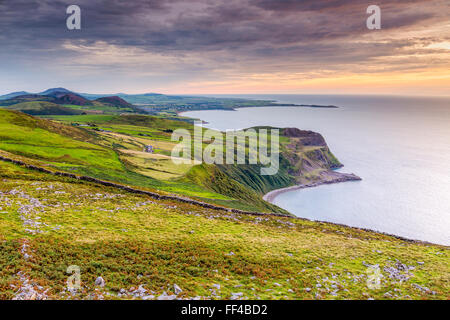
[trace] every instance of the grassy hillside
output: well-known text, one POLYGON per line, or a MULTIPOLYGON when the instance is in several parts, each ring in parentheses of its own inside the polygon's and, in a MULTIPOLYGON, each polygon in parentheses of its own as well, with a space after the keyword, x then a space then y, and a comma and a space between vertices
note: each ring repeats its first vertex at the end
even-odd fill
POLYGON ((54 102, 55 98, 47 96, 43 96, 34 94, 28 94, 26 95, 14 96, 11 98, 3 100, 0 100, 0 106, 7 106, 14 105, 19 103, 32 102, 39 101, 54 102))
MULTIPOLYGON (((289 186, 298 183, 308 183, 318 181, 323 178, 322 174, 330 169, 342 166, 332 154, 328 148, 323 137, 316 133, 294 129, 280 129, 281 134, 280 139, 281 144, 280 169, 276 175, 270 176, 264 176, 260 174, 261 165, 237 165, 191 166, 174 166, 169 158, 172 148, 176 145, 171 140, 171 132, 177 129, 185 129, 193 133, 193 126, 187 122, 169 120, 162 116, 122 115, 123 116, 87 115, 85 116, 69 117, 61 116, 52 118, 69 123, 85 123, 95 130, 100 130, 104 136, 122 141, 117 149, 123 161, 136 172, 159 180, 176 179, 181 182, 199 185, 210 191, 224 195, 233 199, 243 200, 240 208, 249 210, 253 207, 263 211, 267 210, 280 212, 280 209, 261 200, 262 195, 272 190, 289 186), (146 144, 156 147, 154 156, 140 152, 146 144)), ((269 127, 258 127, 254 129, 274 129, 269 127)), ((248 145, 245 152, 248 156, 248 145)), ((270 150, 270 138, 268 142, 270 150)))
MULTIPOLYGON (((86 119, 90 125, 83 127, 75 125, 70 126, 56 122, 36 118, 12 111, 0 110, 0 149, 12 154, 36 161, 39 165, 50 166, 60 170, 140 187, 146 189, 179 194, 234 208, 275 212, 284 212, 283 210, 262 200, 260 196, 255 194, 252 202, 248 203, 230 194, 223 194, 184 178, 184 174, 189 170, 191 166, 182 167, 174 166, 167 156, 174 145, 170 140, 171 134, 169 128, 193 128, 185 122, 165 120, 157 117, 139 116, 110 116, 90 115, 69 117, 72 121, 86 119), (147 153, 142 152, 143 146, 152 143, 156 148, 156 155, 149 159, 147 153), (95 120, 97 124, 89 122, 95 120)), ((246 192, 253 194, 250 189, 246 192)), ((227 178, 231 184, 231 179, 227 178)))
POLYGON ((10 110, 16 110, 31 115, 78 115, 82 113, 82 111, 70 108, 56 104, 51 102, 43 101, 34 101, 30 102, 25 102, 3 107, 10 110))
MULTIPOLYGON (((331 153, 320 135, 312 132, 295 129, 282 129, 280 163, 280 169, 276 175, 264 176, 260 174, 261 165, 199 165, 193 162, 185 165, 176 165, 172 162, 171 153, 177 142, 171 141, 172 131, 179 129, 188 130, 193 136, 193 125, 186 122, 169 120, 162 116, 126 115, 95 115, 51 116, 56 122, 28 117, 22 114, 3 111, 5 115, 0 122, 0 129, 3 133, 0 149, 21 156, 36 160, 61 170, 164 192, 180 194, 229 207, 251 211, 287 213, 287 212, 263 200, 262 196, 269 191, 299 183, 307 183, 321 180, 330 168, 341 165, 331 153), (154 153, 145 153, 144 148, 150 144, 154 149, 154 153)), ((204 149, 210 142, 203 142, 204 149)), ((248 154, 248 144, 244 150, 248 154)))
POLYGON ((263 217, 234 214, 200 208, 192 205, 169 201, 160 201, 102 186, 39 173, 0 161, 0 299, 156 299, 174 295, 174 283, 183 290, 175 296, 180 299, 447 299, 450 291, 448 267, 450 262, 448 247, 408 242, 385 235, 331 224, 268 216, 263 217), (77 265, 81 272, 81 289, 70 292, 66 289, 67 267, 77 265), (379 289, 366 286, 370 275, 367 270, 369 266, 379 267, 382 276, 379 289), (103 287, 94 285, 98 276, 106 281, 103 287))

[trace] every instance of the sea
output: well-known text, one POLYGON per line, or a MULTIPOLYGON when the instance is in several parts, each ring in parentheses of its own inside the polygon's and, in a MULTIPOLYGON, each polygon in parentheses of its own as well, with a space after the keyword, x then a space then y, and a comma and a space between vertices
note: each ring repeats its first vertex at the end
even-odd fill
POLYGON ((363 181, 348 182, 286 192, 276 197, 273 203, 300 217, 321 221, 325 221, 374 230, 413 239, 446 245, 450 245, 450 97, 415 97, 348 95, 216 95, 216 97, 227 97, 270 100, 288 104, 334 105, 340 108, 275 107, 241 108, 234 111, 217 110, 184 112, 184 116, 201 119, 207 122, 206 127, 222 130, 247 128, 258 125, 267 125, 279 127, 295 127, 305 130, 312 130, 322 134, 333 153, 345 166, 339 171, 357 174, 363 181))

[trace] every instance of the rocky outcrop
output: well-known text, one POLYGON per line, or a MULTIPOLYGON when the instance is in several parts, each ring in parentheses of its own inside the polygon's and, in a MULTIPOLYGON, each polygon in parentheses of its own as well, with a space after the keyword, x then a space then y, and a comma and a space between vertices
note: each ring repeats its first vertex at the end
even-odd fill
POLYGON ((286 128, 284 129, 283 130, 283 135, 290 138, 301 138, 301 141, 304 146, 326 146, 326 144, 325 140, 322 135, 316 132, 310 131, 301 130, 297 128, 286 128))

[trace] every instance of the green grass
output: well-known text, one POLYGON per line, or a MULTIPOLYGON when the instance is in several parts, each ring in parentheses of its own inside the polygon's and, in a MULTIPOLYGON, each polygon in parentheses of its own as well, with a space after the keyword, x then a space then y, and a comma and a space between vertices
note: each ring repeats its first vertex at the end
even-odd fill
MULTIPOLYGON (((79 165, 92 166, 105 170, 122 170, 123 166, 118 159, 117 155, 112 151, 94 144, 77 140, 61 134, 52 128, 46 128, 42 122, 38 121, 33 118, 0 110, 0 149, 34 159, 40 159, 55 163, 79 165)), ((73 130, 74 133, 85 134, 85 133, 73 130)))
POLYGON ((81 114, 81 111, 73 110, 73 109, 50 102, 44 101, 33 101, 31 102, 25 102, 3 107, 10 110, 17 110, 25 113, 31 115, 40 115, 44 116, 53 115, 74 115, 81 114))
MULTIPOLYGON (((0 149, 10 153, 38 161, 41 166, 49 164, 57 169, 117 182, 149 189, 195 197, 212 202, 226 200, 232 207, 247 208, 247 205, 240 203, 239 201, 187 181, 161 181, 136 172, 129 166, 122 162, 115 150, 111 149, 111 142, 106 141, 95 132, 91 133, 79 127, 68 126, 31 117, 26 115, 5 110, 0 110, 0 149)), ((97 121, 111 121, 115 117, 103 116, 79 116, 97 118, 97 121)), ((157 119, 157 125, 164 124, 164 120, 157 119)), ((188 125, 183 123, 176 125, 188 125)))
POLYGON ((232 293, 241 292, 245 299, 448 299, 450 290, 448 268, 450 260, 448 248, 440 246, 407 242, 386 235, 329 224, 287 218, 250 216, 211 211, 191 205, 168 201, 159 201, 101 186, 33 172, 5 162, 0 163, 0 299, 12 299, 21 283, 17 274, 21 270, 31 282, 41 286, 50 299, 132 299, 132 295, 119 295, 121 289, 128 291, 139 286, 153 291, 155 298, 164 292, 173 293, 173 283, 183 288, 180 298, 229 299, 232 293), (64 290, 68 276, 66 271, 69 265, 80 266, 82 288, 74 297, 64 290), (397 262, 414 267, 408 280, 402 282, 389 277, 384 267, 395 266, 397 262), (379 264, 383 275, 380 289, 368 289, 367 284, 366 264, 379 264), (20 218, 21 206, 34 206, 29 217, 41 222, 39 234, 31 235, 20 218), (105 288, 95 288, 94 281, 100 275, 107 281, 105 288), (27 243, 30 256, 26 260, 21 250, 23 243, 27 243), (428 293, 417 289, 413 283, 430 289, 428 293), (220 284, 220 290, 213 287, 220 284))
POLYGON ((80 115, 78 116, 51 116, 51 119, 53 119, 61 121, 67 123, 79 122, 84 123, 90 123, 88 122, 97 123, 101 123, 110 121, 116 117, 116 115, 80 115))

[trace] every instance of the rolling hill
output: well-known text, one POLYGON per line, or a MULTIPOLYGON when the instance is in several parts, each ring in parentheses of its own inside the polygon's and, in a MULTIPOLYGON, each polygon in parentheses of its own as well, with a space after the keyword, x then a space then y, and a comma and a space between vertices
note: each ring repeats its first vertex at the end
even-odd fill
MULTIPOLYGON (((176 173, 172 170, 177 169, 167 155, 175 144, 170 140, 171 134, 167 129, 185 128, 192 131, 192 126, 184 122, 168 120, 156 117, 134 115, 124 116, 97 116, 93 115, 67 116, 73 125, 67 125, 52 121, 31 117, 22 113, 0 109, 0 149, 16 155, 26 157, 46 166, 50 166, 56 169, 144 188, 164 192, 175 193, 213 203, 248 210, 258 210, 272 212, 284 212, 283 210, 261 199, 261 195, 257 194, 249 188, 240 185, 242 191, 237 198, 230 191, 230 195, 218 193, 208 186, 194 183, 184 177, 190 167, 184 168, 185 172, 176 173), (157 153, 162 154, 158 159, 148 159, 148 154, 142 152, 143 147, 150 144, 158 146, 157 153), (247 199, 252 198, 251 203, 242 199, 247 199), (80 123, 89 127, 80 127, 80 123), (85 118, 87 122, 79 121, 85 118), (167 172, 171 173, 168 177, 167 172)), ((235 184, 230 177, 224 176, 221 182, 226 186, 235 184)))
POLYGON ((39 93, 39 95, 54 96, 52 97, 63 96, 61 95, 75 93, 67 89, 60 87, 58 88, 51 88, 39 93))
POLYGON ((15 110, 29 110, 27 113, 38 115, 63 115, 80 114, 84 112, 89 113, 119 113, 126 112, 145 113, 145 112, 117 96, 107 96, 94 100, 90 100, 78 94, 64 88, 53 88, 44 91, 38 94, 28 94, 25 92, 18 92, 5 95, 0 101, 0 107, 6 107, 24 103, 29 103, 33 102, 34 106, 28 105, 29 106, 20 105, 9 109, 15 110), (37 102, 42 102, 53 103, 52 107, 48 107, 40 113, 36 113, 30 110, 36 110, 36 107, 40 105, 43 106, 43 103, 37 104, 37 102), (57 109, 54 104, 62 106, 57 109), (67 110, 68 109, 73 109, 73 111, 67 110))
MULTIPOLYGON (((309 105, 303 104, 299 105, 278 103, 270 100, 260 100, 224 97, 187 96, 167 95, 157 93, 131 94, 120 93, 116 94, 97 94, 77 93, 64 88, 50 88, 38 94, 28 94, 27 101, 47 101, 68 106, 84 106, 89 107, 89 110, 104 113, 113 113, 130 112, 144 114, 162 114, 169 115, 174 118, 179 118, 178 113, 185 111, 200 110, 233 110, 237 108, 248 107, 257 107, 270 106, 275 107, 288 106, 322 108, 338 108, 334 106, 309 105)), ((23 99, 18 101, 12 98, 21 97, 13 93, 9 95, 5 95, 3 102, 0 98, 0 105, 7 105, 24 102, 23 99)))
POLYGON ((13 97, 13 98, 2 100, 0 100, 0 106, 8 106, 20 103, 29 102, 41 101, 54 102, 55 98, 51 97, 34 94, 28 94, 26 95, 22 95, 13 97))
POLYGON ((134 106, 130 103, 117 96, 111 96, 109 97, 104 97, 96 99, 95 101, 102 103, 102 104, 114 107, 123 108, 131 108, 134 106))
POLYGON ((18 96, 28 95, 31 94, 25 91, 20 91, 18 92, 13 92, 8 94, 2 95, 0 96, 0 100, 5 100, 14 98, 18 96))
POLYGON ((87 106, 91 106, 93 105, 92 101, 89 100, 77 94, 71 93, 60 95, 60 93, 56 93, 59 95, 55 98, 54 103, 65 105, 70 105, 87 106))
POLYGON ((5 107, 7 109, 20 111, 27 114, 32 115, 78 115, 82 114, 82 111, 69 108, 51 102, 43 101, 34 101, 30 102, 24 102, 12 105, 5 107))

